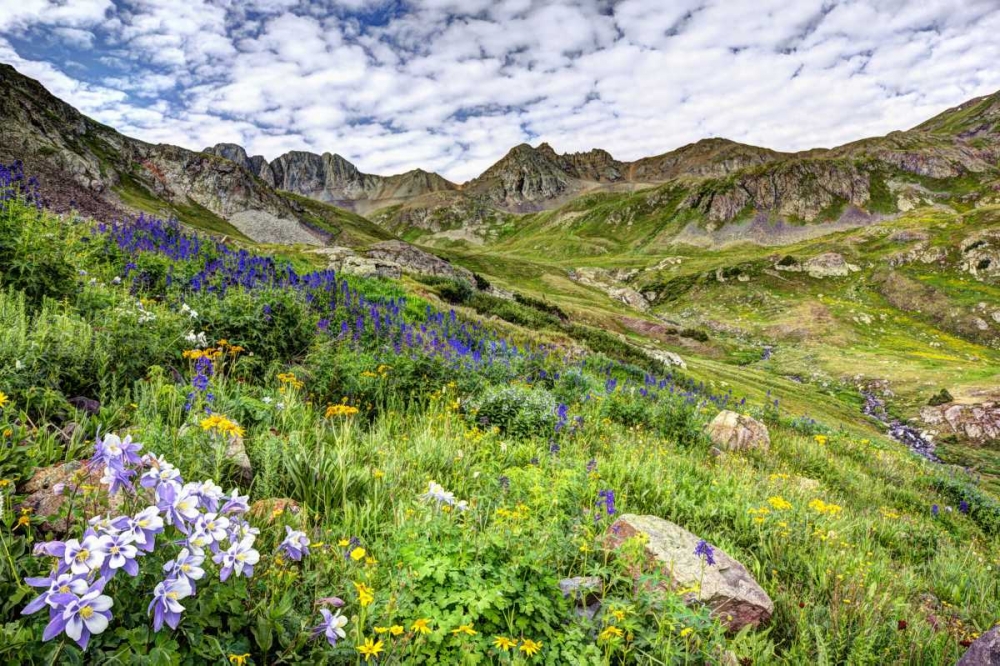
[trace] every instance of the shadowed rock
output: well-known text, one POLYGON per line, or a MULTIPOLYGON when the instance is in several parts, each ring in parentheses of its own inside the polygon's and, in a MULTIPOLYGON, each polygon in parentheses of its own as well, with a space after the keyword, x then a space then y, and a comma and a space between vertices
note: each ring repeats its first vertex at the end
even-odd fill
POLYGON ((959 660, 955 666, 1000 666, 1000 626, 996 626, 979 637, 959 660))
POLYGON ((753 449, 769 450, 770 441, 769 434, 765 425, 750 417, 728 410, 724 410, 718 414, 708 426, 707 434, 714 443, 727 450, 738 451, 753 449))

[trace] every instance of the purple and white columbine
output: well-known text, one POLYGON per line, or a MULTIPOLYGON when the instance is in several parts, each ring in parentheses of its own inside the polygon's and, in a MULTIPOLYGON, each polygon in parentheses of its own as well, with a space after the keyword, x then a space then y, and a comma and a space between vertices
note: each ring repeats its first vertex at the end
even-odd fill
POLYGON ((345 638, 346 634, 343 628, 347 624, 348 620, 345 616, 341 615, 339 610, 332 614, 328 609, 323 608, 319 610, 323 617, 323 621, 317 626, 313 628, 312 633, 313 638, 317 638, 322 635, 326 637, 331 646, 335 646, 340 638, 345 638))
POLYGON ((113 606, 113 600, 108 596, 103 594, 106 579, 100 578, 81 596, 71 593, 53 595, 52 600, 61 611, 53 615, 43 634, 43 640, 50 640, 63 631, 85 651, 91 636, 102 633, 107 627, 112 616, 109 609, 113 606))
POLYGON ((291 560, 296 561, 301 561, 304 556, 309 554, 310 539, 304 532, 291 529, 292 528, 286 525, 286 537, 283 542, 279 545, 279 549, 291 560))
POLYGON ((194 593, 186 578, 172 578, 159 583, 154 590, 153 600, 149 605, 146 613, 152 613, 154 631, 160 631, 165 621, 171 628, 176 629, 180 621, 184 608, 178 601, 194 593))
POLYGON ((259 560, 260 556, 258 552, 252 548, 254 541, 253 536, 246 536, 239 542, 234 544, 227 550, 213 556, 213 562, 221 565, 220 580, 225 582, 234 571, 237 576, 244 575, 248 578, 253 575, 253 567, 259 560))

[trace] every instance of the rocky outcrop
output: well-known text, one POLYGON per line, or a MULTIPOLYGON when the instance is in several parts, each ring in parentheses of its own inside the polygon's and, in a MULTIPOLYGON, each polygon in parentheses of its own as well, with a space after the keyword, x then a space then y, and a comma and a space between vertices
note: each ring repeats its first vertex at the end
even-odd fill
POLYGON ((998 625, 983 634, 971 644, 965 653, 956 664, 956 666, 1000 666, 1000 625, 998 625))
POLYGON ((946 404, 923 407, 920 412, 920 420, 938 437, 952 435, 963 441, 978 445, 982 445, 1000 441, 1000 400, 969 404, 946 404))
POLYGON ((573 176, 566 172, 554 158, 555 152, 545 144, 536 149, 527 144, 521 144, 511 149, 506 156, 488 169, 481 175, 463 186, 467 192, 480 196, 495 205, 514 210, 531 210, 540 204, 579 190, 581 186, 573 176))
POLYGON ((650 309, 650 303, 642 293, 627 285, 624 281, 632 279, 638 271, 610 270, 595 268, 578 268, 569 272, 569 277, 573 280, 582 284, 596 288, 604 292, 612 299, 621 302, 638 311, 645 312, 650 309))
POLYGON ((655 516, 624 514, 605 533, 605 546, 613 550, 620 548, 625 541, 634 537, 642 537, 646 559, 645 566, 632 572, 637 584, 653 585, 639 581, 647 572, 657 572, 665 581, 655 586, 666 592, 684 590, 684 600, 690 604, 702 604, 710 608, 713 616, 725 624, 730 631, 735 632, 747 626, 755 627, 769 622, 774 610, 773 602, 744 566, 719 548, 708 546, 695 535, 670 521, 655 516), (695 550, 704 553, 707 546, 711 555, 701 557, 695 550))
POLYGON ((259 520, 266 521, 268 525, 273 523, 284 514, 297 515, 302 511, 299 505, 294 499, 284 498, 266 498, 254 502, 249 509, 249 515, 259 520))
POLYGON ((707 427, 707 434, 714 444, 726 450, 737 451, 756 449, 767 451, 770 445, 769 433, 765 425, 751 417, 727 410, 722 410, 707 427))
POLYGON ((806 261, 803 265, 803 270, 809 275, 815 278, 834 277, 842 277, 847 276, 852 272, 856 272, 860 270, 858 266, 848 263, 841 254, 829 252, 814 257, 806 261))
POLYGON ((327 267, 343 274, 369 278, 399 279, 402 275, 402 269, 400 265, 392 261, 381 260, 357 254, 353 249, 342 247, 329 247, 312 251, 322 255, 328 259, 327 267))
POLYGON ((243 439, 240 435, 234 434, 229 437, 225 454, 226 458, 233 467, 239 480, 244 486, 248 486, 252 482, 253 476, 253 472, 251 462, 247 453, 243 439))
POLYGON ((420 249, 403 241, 395 240, 391 240, 373 244, 365 254, 369 258, 381 261, 394 263, 400 266, 404 272, 462 280, 474 285, 475 281, 472 272, 420 249))

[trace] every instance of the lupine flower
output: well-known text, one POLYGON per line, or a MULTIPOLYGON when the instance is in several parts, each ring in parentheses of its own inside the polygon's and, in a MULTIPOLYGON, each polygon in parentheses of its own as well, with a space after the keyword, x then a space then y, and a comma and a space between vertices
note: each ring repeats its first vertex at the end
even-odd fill
POLYGON ((253 575, 253 567, 259 560, 260 554, 252 548, 254 541, 253 537, 246 537, 239 542, 231 546, 227 551, 221 552, 213 556, 213 561, 222 566, 220 573, 220 580, 224 583, 234 571, 237 576, 244 575, 248 578, 253 575))
POLYGON ((92 533, 85 537, 82 542, 76 539, 72 539, 65 542, 64 561, 69 567, 71 572, 78 575, 84 575, 101 567, 106 557, 109 541, 107 536, 98 536, 92 533))
POLYGON ((43 634, 43 640, 50 640, 63 631, 85 651, 91 636, 102 633, 107 627, 111 618, 110 608, 114 605, 111 597, 102 594, 106 580, 100 578, 81 596, 71 593, 54 595, 53 601, 63 608, 62 612, 54 614, 43 634))
POLYGON ((312 637, 317 638, 323 634, 326 638, 331 646, 336 646, 338 640, 347 636, 343 628, 347 624, 348 620, 345 616, 341 615, 339 610, 332 614, 328 609, 322 608, 319 610, 323 617, 323 621, 312 630, 312 637))
POLYGON ((132 536, 126 533, 121 533, 114 535, 107 536, 107 555, 101 569, 101 575, 109 580, 114 576, 118 569, 123 569, 131 576, 138 576, 138 564, 136 560, 139 551, 132 543, 132 536))
POLYGON ((964 500, 962 500, 959 505, 959 512, 965 514, 969 514, 970 510, 970 506, 968 502, 964 500))
POLYGON ((154 590, 153 601, 148 605, 147 614, 153 613, 153 631, 159 631, 165 621, 172 629, 176 629, 179 624, 184 607, 178 601, 189 596, 193 593, 191 586, 185 578, 173 578, 159 583, 154 590))
POLYGON ((309 554, 310 539, 304 532, 292 530, 290 526, 286 526, 286 537, 279 547, 291 561, 300 561, 304 556, 309 554))
POLYGON ((705 563, 710 566, 715 565, 714 552, 714 548, 703 539, 697 543, 694 552, 694 554, 699 557, 704 559, 705 563))
POLYGON ((608 516, 616 514, 615 503, 615 495, 613 490, 607 489, 599 491, 597 505, 604 504, 608 516))
POLYGON ((47 606, 53 610, 60 606, 53 598, 57 595, 73 594, 80 597, 88 591, 88 584, 84 577, 70 573, 64 573, 51 578, 25 577, 24 582, 33 587, 48 587, 48 589, 29 603, 21 612, 22 616, 32 614, 47 606))
POLYGON ((934 517, 935 515, 935 517, 939 515, 939 507, 937 504, 933 504, 931 508, 931 512, 934 517))

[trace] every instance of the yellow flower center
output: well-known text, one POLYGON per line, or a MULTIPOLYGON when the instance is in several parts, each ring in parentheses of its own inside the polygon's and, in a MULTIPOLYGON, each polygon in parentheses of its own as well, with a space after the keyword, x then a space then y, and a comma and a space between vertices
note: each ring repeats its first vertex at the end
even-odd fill
POLYGON ((83 619, 88 619, 93 616, 95 611, 89 606, 85 606, 80 610, 80 614, 83 619))
POLYGON ((82 562, 86 561, 89 557, 89 551, 86 549, 82 549, 75 555, 75 560, 78 562, 82 562))

